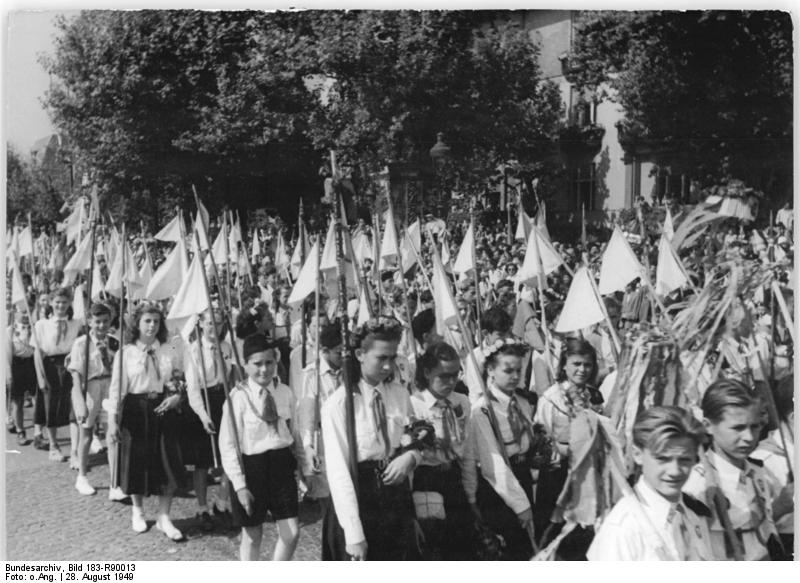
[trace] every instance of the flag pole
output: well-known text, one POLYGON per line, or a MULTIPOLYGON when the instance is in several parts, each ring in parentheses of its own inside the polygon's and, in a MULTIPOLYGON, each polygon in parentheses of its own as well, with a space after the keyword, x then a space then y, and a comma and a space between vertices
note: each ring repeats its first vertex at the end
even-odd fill
POLYGON ((542 327, 545 343, 545 360, 546 360, 549 382, 552 382, 555 376, 552 366, 551 357, 550 333, 547 324, 547 320, 544 302, 544 288, 543 281, 546 276, 544 270, 543 262, 541 256, 538 245, 538 236, 537 227, 534 223, 533 230, 531 235, 534 239, 534 251, 537 257, 537 265, 539 273, 537 277, 537 284, 542 323, 542 327))
MULTIPOLYGON (((475 329, 476 339, 476 343, 479 347, 482 341, 480 320, 481 322, 481 303, 480 282, 478 260, 474 248, 473 249, 473 256, 475 263, 474 265, 473 276, 476 289, 476 324, 475 329)), ((470 204, 470 219, 473 235, 472 243, 474 247, 475 238, 474 235, 475 231, 474 210, 474 198, 470 204)), ((420 264, 421 262, 421 258, 419 258, 420 264)))
MULTIPOLYGON (((405 276, 405 272, 402 260, 402 256, 397 239, 395 236, 397 260, 401 278, 401 286, 403 293, 403 300, 408 326, 406 333, 406 337, 409 353, 415 355, 415 362, 419 361, 416 351, 416 343, 413 337, 413 334, 409 334, 412 320, 407 300, 408 296, 408 291, 405 276)), ((390 191, 387 188, 387 199, 389 206, 392 225, 387 226, 387 228, 395 228, 394 221, 394 215, 390 191)), ((422 260, 420 256, 414 251, 413 251, 417 257, 417 262, 421 264, 422 260)), ((412 238, 408 236, 408 230, 406 226, 405 236, 410 242, 412 238)))
MULTIPOLYGON (((91 242, 90 263, 87 281, 88 291, 88 300, 85 313, 87 324, 89 319, 92 302, 93 274, 94 270, 95 258, 96 230, 96 216, 93 216, 90 209, 90 220, 91 242)), ((88 390, 89 349, 90 339, 88 328, 87 330, 84 351, 84 366, 82 382, 82 394, 85 400, 88 390)))
MULTIPOLYGON (((118 373, 119 382, 117 386, 117 398, 118 410, 114 413, 118 419, 117 427, 121 427, 123 422, 121 415, 122 409, 122 387, 124 380, 124 345, 125 323, 124 305, 125 293, 124 278, 125 280, 125 256, 123 247, 122 266, 122 279, 120 292, 119 329, 120 340, 119 345, 119 358, 118 373)), ((119 486, 119 439, 113 444, 117 450, 114 459, 114 468, 110 468, 112 482, 111 487, 115 488, 119 486)), ((122 236, 124 241, 125 231, 125 224, 123 220, 122 229, 122 236)), ((89 294, 91 297, 91 289, 89 294)))
MULTIPOLYGON (((230 311, 230 307, 224 305, 224 299, 222 291, 220 291, 220 302, 225 322, 226 327, 231 339, 231 347, 237 366, 237 375, 238 377, 243 369, 241 359, 236 344, 233 328, 231 324, 229 315, 230 311)), ((211 257, 210 263, 212 268, 212 274, 217 284, 218 288, 221 288, 221 279, 218 272, 216 264, 213 257, 213 253, 209 250, 211 257)), ((202 258, 202 256, 196 224, 194 227, 196 245, 195 252, 200 253, 202 258)), ((203 266, 203 276, 206 283, 208 289, 208 280, 205 270, 203 266)), ((208 239, 208 233, 206 233, 206 239, 208 239)), ((209 298, 209 306, 211 305, 209 298)), ((195 197, 197 196, 195 190, 195 197)))
MULTIPOLYGON (((200 360, 199 366, 202 378, 202 393, 207 412, 210 412, 210 402, 207 390, 207 381, 202 342, 202 330, 197 322, 195 328, 197 336, 199 358, 200 360)), ((215 467, 216 468, 220 467, 218 452, 216 443, 213 435, 209 435, 215 467)), ((178 208, 179 230, 181 238, 185 244, 185 225, 183 221, 182 214, 178 208)), ((186 260, 189 266, 188 247, 184 245, 186 260)), ((209 317, 214 318, 213 310, 209 301, 209 317)), ((196 251, 200 253, 199 244, 196 251)), ((224 367, 223 374, 226 374, 224 367)), ((219 430, 219 428, 214 429, 219 430)))
MULTIPOLYGON (((227 408, 230 419, 230 426, 233 432, 235 450, 238 462, 241 468, 244 468, 238 430, 236 424, 236 419, 230 396, 230 389, 228 377, 221 349, 219 337, 216 333, 216 323, 213 338, 216 348, 216 356, 219 366, 223 373, 223 387, 225 392, 227 408)), ((211 318, 214 319, 213 308, 208 281, 204 266, 201 246, 197 228, 194 229, 195 249, 195 253, 200 264, 204 291, 208 304, 208 308, 211 318)), ((237 359, 237 365, 239 365, 235 342, 231 342, 232 349, 237 359)), ((212 265, 214 264, 213 255, 212 253, 212 265)))
POLYGON ((373 267, 375 274, 374 278, 377 283, 376 290, 377 288, 378 313, 383 314, 383 303, 382 284, 379 264, 380 264, 381 229, 380 228, 380 213, 377 208, 378 204, 378 199, 376 199, 376 211, 374 216, 373 247, 374 263, 373 267))
POLYGON ((354 391, 353 380, 350 375, 350 363, 353 359, 349 342, 349 336, 347 302, 346 269, 344 254, 343 233, 343 225, 336 215, 340 212, 340 196, 338 185, 334 184, 334 225, 336 236, 337 269, 339 294, 339 303, 338 307, 342 340, 342 373, 346 396, 345 406, 346 433, 348 445, 349 468, 354 488, 358 499, 358 465, 355 420, 354 391))
POLYGON ((613 343, 613 346, 618 356, 621 352, 621 344, 620 339, 612 323, 605 304, 601 296, 593 275, 587 268, 587 275, 598 303, 611 335, 613 343))
MULTIPOLYGON (((315 328, 315 378, 317 390, 315 396, 315 421, 313 435, 313 443, 314 451, 318 452, 321 441, 320 430, 321 423, 320 398, 321 384, 320 361, 320 330, 319 315, 321 304, 321 271, 317 268, 315 287, 315 310, 314 317, 316 321, 315 328)), ((317 233, 317 266, 319 267, 321 260, 322 246, 321 233, 317 233)), ((303 324, 305 329, 306 324, 304 320, 303 324)))
MULTIPOLYGON (((307 342, 308 338, 307 323, 307 316, 308 310, 307 303, 304 301, 301 306, 301 359, 302 367, 305 368, 307 364, 307 342)), ((298 224, 301 266, 305 264, 306 256, 304 229, 304 210, 302 196, 299 202, 298 224)), ((317 282, 319 279, 319 272, 317 275, 317 282)))

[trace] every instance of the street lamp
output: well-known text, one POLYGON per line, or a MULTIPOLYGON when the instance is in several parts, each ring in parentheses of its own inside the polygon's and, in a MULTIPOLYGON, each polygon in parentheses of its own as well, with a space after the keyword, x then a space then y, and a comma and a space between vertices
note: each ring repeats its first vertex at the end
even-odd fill
MULTIPOLYGON (((437 141, 430 150, 429 153, 436 171, 441 170, 446 160, 450 156, 451 148, 443 141, 443 133, 440 131, 437 135, 437 141)), ((441 188, 440 190, 438 207, 441 208, 441 188)))

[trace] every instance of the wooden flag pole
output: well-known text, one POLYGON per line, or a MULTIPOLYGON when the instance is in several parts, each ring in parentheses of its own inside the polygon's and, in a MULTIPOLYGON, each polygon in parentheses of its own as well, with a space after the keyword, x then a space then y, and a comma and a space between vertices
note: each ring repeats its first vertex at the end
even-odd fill
MULTIPOLYGON (((301 362, 304 369, 307 365, 307 325, 306 327, 308 309, 307 302, 304 301, 301 305, 301 362)), ((305 265, 306 255, 304 231, 304 211, 302 197, 299 202, 299 208, 298 223, 301 266, 305 265)), ((319 272, 316 279, 319 280, 319 272)), ((319 271, 319 263, 318 265, 318 273, 319 271)))
MULTIPOLYGON (((121 427, 123 422, 122 415, 122 387, 124 380, 124 346, 125 324, 124 304, 125 296, 124 275, 125 277, 125 256, 123 247, 122 266, 122 275, 119 316, 119 333, 120 337, 119 348, 119 357, 118 374, 119 382, 116 388, 117 392, 117 398, 118 410, 114 413, 118 420, 117 427, 121 427)), ((111 488, 119 487, 119 459, 120 455, 119 446, 119 439, 113 444, 117 449, 114 459, 114 468, 110 468, 111 478, 111 488)), ((123 221, 122 228, 122 236, 125 237, 125 225, 123 221)), ((89 294, 91 297, 91 289, 89 294)))
POLYGON ((355 389, 350 373, 350 366, 352 359, 352 354, 349 343, 349 335, 347 302, 346 269, 344 254, 343 233, 343 226, 336 215, 340 208, 338 186, 334 183, 334 225, 336 236, 337 269, 339 294, 339 303, 338 307, 342 340, 342 375, 346 393, 345 406, 346 434, 348 445, 348 464, 357 499, 358 497, 358 464, 355 419, 354 394, 355 389))
MULTIPOLYGON (((199 363, 199 368, 201 373, 201 391, 206 411, 210 415, 210 401, 207 388, 208 385, 205 364, 205 358, 203 352, 203 345, 202 340, 203 332, 199 323, 195 323, 195 328, 197 339, 199 362, 195 362, 196 367, 199 363)), ((209 434, 214 464, 214 468, 220 468, 220 463, 217 445, 213 434, 209 434)), ((208 309, 209 318, 215 321, 213 308, 210 305, 208 309)), ((223 367, 223 375, 227 377, 227 372, 223 367)), ((215 427, 215 430, 220 430, 215 427)))
MULTIPOLYGON (((480 281, 478 261, 474 247, 475 239, 474 208, 474 199, 470 205, 470 221, 473 234, 473 238, 472 242, 473 246, 473 258, 475 262, 474 267, 473 274, 476 291, 476 324, 475 329, 476 341, 476 345, 480 346, 482 341, 480 320, 481 322, 481 304, 480 281)), ((419 258, 420 264, 421 262, 421 258, 419 258)))
POLYGON ((553 369, 551 354, 550 334, 547 324, 547 320, 544 302, 544 287, 543 282, 546 276, 538 244, 538 235, 536 231, 536 227, 534 224, 534 230, 531 235, 534 239, 534 251, 537 256, 537 261, 539 273, 537 277, 537 283, 542 324, 542 329, 545 342, 545 360, 546 360, 549 382, 552 383, 556 376, 553 369))
MULTIPOLYGON (((395 237, 397 260, 401 278, 401 286, 403 293, 403 300, 407 321, 407 328, 406 337, 409 353, 415 355, 415 362, 419 362, 415 342, 413 335, 408 333, 411 328, 411 315, 407 300, 408 296, 408 291, 405 276, 405 272, 402 260, 402 256, 397 237, 395 237)), ((393 220, 394 217, 391 195, 387 189, 387 199, 390 209, 390 215, 393 220)), ((411 241, 406 228, 405 237, 411 241)), ((421 264, 422 259, 417 254, 417 261, 421 264)), ((394 224, 386 227, 389 228, 395 228, 394 224)), ((414 247, 413 242, 410 243, 414 247)))
POLYGON ((617 355, 620 354, 622 349, 620 339, 614 327, 609 315, 605 304, 599 292, 599 290, 592 274, 587 267, 587 276, 589 280, 596 299, 598 302, 612 338, 614 348, 617 355))
MULTIPOLYGON (((87 324, 90 317, 90 310, 92 306, 92 297, 93 275, 95 259, 96 229, 96 217, 92 217, 90 229, 91 235, 91 248, 90 263, 87 283, 88 289, 88 300, 86 306, 85 315, 87 324)), ((84 350, 84 366, 81 391, 85 400, 88 390, 89 349, 90 341, 90 336, 87 325, 86 339, 84 350)))
MULTIPOLYGON (((378 312, 381 316, 383 312, 383 295, 381 275, 379 266, 381 257, 380 252, 381 243, 380 212, 376 210, 374 221, 374 239, 373 243, 374 255, 374 264, 373 268, 375 273, 375 280, 377 283, 377 290, 378 312)), ((377 206, 377 199, 376 201, 376 208, 377 206)))
MULTIPOLYGON (((321 442, 321 401, 320 397, 321 385, 320 360, 320 321, 319 316, 321 305, 321 271, 317 268, 315 288, 315 310, 314 314, 315 324, 315 381, 316 383, 314 427, 313 432, 313 447, 315 452, 319 452, 319 446, 321 442)), ((322 248, 321 234, 317 233, 317 266, 319 266, 321 260, 322 248)), ((321 472, 321 467, 318 459, 314 459, 314 471, 321 472)), ((307 323, 303 321, 304 329, 307 323)))

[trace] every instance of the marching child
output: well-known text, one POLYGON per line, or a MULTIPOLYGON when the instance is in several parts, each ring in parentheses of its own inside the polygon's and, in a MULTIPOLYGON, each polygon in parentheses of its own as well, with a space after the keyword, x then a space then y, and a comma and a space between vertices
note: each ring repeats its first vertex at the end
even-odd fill
POLYGON ((278 539, 273 554, 273 560, 290 560, 294 553, 299 535, 297 483, 294 474, 300 460, 302 468, 302 448, 295 436, 295 398, 291 390, 277 379, 278 351, 275 344, 259 333, 245 337, 243 349, 244 366, 247 380, 240 382, 230 394, 230 402, 224 406, 219 435, 219 445, 223 468, 230 481, 233 524, 241 527, 240 561, 259 560, 264 525, 268 510, 277 523, 278 539))
POLYGON ((471 522, 471 515, 462 480, 462 473, 469 429, 470 404, 467 396, 454 392, 459 379, 460 367, 459 355, 453 347, 443 342, 435 342, 428 346, 420 361, 417 376, 417 385, 421 389, 410 397, 415 418, 429 421, 435 429, 435 447, 424 451, 421 465, 415 470, 413 484, 417 515, 425 533, 426 558, 444 560, 471 560, 469 537, 471 522), (428 502, 432 496, 442 506, 431 508, 428 502))
MULTIPOLYGON (((101 419, 103 401, 108 399, 113 356, 119 350, 119 342, 108 335, 112 314, 109 307, 101 303, 94 303, 90 310, 88 335, 80 336, 73 345, 69 361, 69 370, 72 376, 72 401, 75 418, 80 430, 78 446, 78 475, 75 486, 81 495, 93 495, 96 491, 89 482, 87 476, 89 451, 95 426, 101 419), (88 368, 86 358, 86 342, 89 343, 88 368), (84 375, 87 375, 86 391, 84 394, 84 375)), ((118 500, 126 497, 118 487, 109 487, 109 499, 118 500)), ((116 468, 116 448, 108 448, 109 470, 116 468)))
POLYGON ((189 365, 186 370, 187 394, 191 410, 184 410, 181 443, 184 464, 194 464, 193 477, 193 485, 198 505, 198 512, 196 518, 200 520, 203 530, 209 531, 214 528, 207 499, 208 481, 208 469, 214 466, 214 453, 212 449, 212 442, 217 440, 216 434, 221 422, 223 407, 225 400, 224 379, 231 376, 233 358, 231 345, 223 337, 223 319, 218 309, 204 311, 198 321, 203 336, 189 345, 189 358, 185 359, 189 365), (222 366, 217 353, 216 338, 219 338, 219 346, 222 356, 222 366), (206 403, 203 389, 208 398, 206 403), (203 374, 201 366, 205 369, 203 374))
POLYGON ((35 433, 34 445, 42 447, 41 427, 44 426, 49 440, 49 460, 59 462, 66 461, 59 448, 57 437, 57 428, 70 424, 72 378, 65 365, 65 360, 78 336, 81 327, 80 322, 67 318, 73 295, 66 288, 55 290, 51 296, 52 315, 48 318, 37 321, 34 326, 37 341, 42 353, 46 387, 39 387, 34 415, 35 433))
POLYGON ((623 497, 614 507, 602 523, 587 553, 589 560, 617 561, 656 560, 714 560, 706 519, 695 513, 699 509, 695 502, 681 491, 698 459, 698 450, 704 438, 703 426, 690 413, 677 407, 656 406, 643 411, 637 418, 633 430, 632 457, 642 473, 634 488, 635 497, 623 497))
POLYGON ((341 385, 327 400, 322 409, 322 431, 326 454, 327 476, 331 493, 337 523, 324 537, 323 546, 333 548, 335 560, 402 560, 409 557, 413 528, 414 510, 408 479, 421 459, 419 451, 401 448, 401 438, 412 417, 412 411, 409 393, 399 382, 389 379, 393 372, 402 330, 397 319, 383 316, 371 319, 355 330, 351 339, 357 361, 358 386, 353 397, 358 474, 357 495, 350 470, 346 408, 347 389, 341 385))
MULTIPOLYGON (((298 430, 305 452, 305 466, 302 470, 308 489, 307 496, 320 501, 323 515, 323 533, 330 535, 324 541, 331 540, 332 534, 329 530, 333 527, 330 508, 331 503, 330 492, 326 475, 324 446, 321 435, 321 409, 327 400, 341 384, 342 348, 342 338, 338 322, 324 326, 320 333, 320 353, 319 366, 313 361, 304 369, 301 395, 298 401, 298 430)), ((322 560, 333 560, 333 550, 323 545, 322 560)))
POLYGON ((469 457, 465 465, 464 482, 468 501, 475 515, 505 540, 509 557, 515 560, 529 560, 532 555, 533 518, 532 511, 533 481, 528 454, 533 442, 533 408, 522 392, 516 390, 522 375, 523 359, 528 351, 527 345, 510 339, 498 340, 485 351, 489 400, 484 395, 472 403, 469 457), (498 427, 493 427, 493 421, 489 408, 493 410, 498 427), (496 436, 500 436, 503 442, 501 447, 496 436), (476 463, 480 468, 479 475, 476 463))
POLYGON ((703 423, 713 442, 707 453, 707 464, 697 464, 683 490, 704 504, 713 512, 709 524, 712 547, 717 560, 734 559, 734 543, 743 551, 743 560, 763 560, 785 558, 786 551, 779 540, 775 522, 793 510, 793 481, 780 488, 776 477, 763 467, 763 463, 749 457, 758 446, 762 425, 762 408, 760 398, 743 383, 733 379, 720 379, 711 384, 702 396, 703 423), (723 518, 718 513, 720 508, 727 513, 736 541, 730 541, 723 526, 723 518), (724 498, 719 504, 713 499, 717 488, 724 498))
POLYGON ((34 391, 38 383, 34 362, 34 349, 31 343, 31 325, 28 316, 24 314, 16 313, 12 333, 8 335, 8 345, 9 368, 10 374, 6 376, 9 393, 9 410, 13 423, 13 428, 16 432, 18 445, 23 446, 30 444, 30 440, 27 438, 23 422, 23 407, 26 391, 34 391))

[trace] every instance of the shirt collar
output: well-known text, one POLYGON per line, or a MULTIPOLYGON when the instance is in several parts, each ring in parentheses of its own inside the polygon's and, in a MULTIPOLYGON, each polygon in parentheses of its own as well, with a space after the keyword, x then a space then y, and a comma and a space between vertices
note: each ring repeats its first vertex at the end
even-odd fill
POLYGON ((51 314, 51 319, 55 322, 66 322, 68 321, 68 317, 67 316, 61 317, 57 317, 54 313, 52 316, 51 314))
POLYGON ((146 353, 149 349, 156 350, 159 348, 160 344, 159 340, 155 340, 149 347, 139 340, 135 342, 138 349, 146 353))
POLYGON ((751 469, 749 462, 745 461, 744 469, 740 469, 725 459, 712 449, 710 449, 707 455, 711 463, 719 475, 721 480, 732 482, 741 482, 751 469))
POLYGON ((263 387, 254 381, 252 378, 248 377, 247 382, 247 387, 253 394, 258 395, 260 394, 262 390, 267 390, 270 388, 275 388, 277 385, 276 379, 273 379, 272 384, 267 387, 263 387))
POLYGON ((489 383, 488 387, 491 395, 498 401, 503 408, 507 408, 510 402, 511 396, 506 394, 494 385, 494 383, 489 383))
POLYGON ((660 526, 666 524, 673 511, 678 507, 679 503, 673 503, 669 501, 657 492, 641 477, 635 487, 637 495, 654 519, 655 523, 660 526))
POLYGON ((383 396, 383 392, 379 389, 384 386, 384 383, 382 382, 374 386, 369 384, 366 380, 362 378, 358 384, 360 390, 362 394, 367 401, 371 400, 374 392, 379 392, 383 396))
POLYGON ((450 396, 444 399, 440 399, 434 396, 429 390, 425 389, 425 390, 420 391, 422 399, 428 409, 432 409, 437 407, 437 404, 441 401, 447 401, 452 407, 454 404, 450 396))

